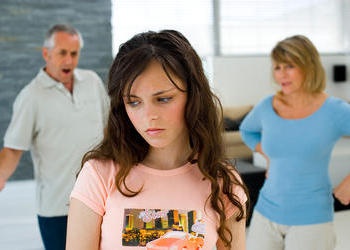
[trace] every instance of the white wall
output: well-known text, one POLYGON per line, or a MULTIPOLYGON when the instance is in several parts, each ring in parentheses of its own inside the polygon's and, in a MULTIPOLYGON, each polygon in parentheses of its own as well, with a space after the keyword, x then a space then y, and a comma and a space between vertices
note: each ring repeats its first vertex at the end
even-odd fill
MULTIPOLYGON (((211 59, 211 76, 212 86, 215 92, 221 99, 223 106, 251 104, 255 104, 266 95, 275 93, 277 87, 273 82, 271 75, 271 67, 270 58, 267 56, 250 56, 244 57, 239 56, 235 57, 215 57, 211 59)), ((350 101, 350 76, 349 72, 350 62, 350 55, 323 55, 321 58, 327 74, 327 83, 326 92, 331 95, 339 97, 350 101), (334 83, 332 79, 333 77, 332 70, 334 64, 343 64, 347 65, 347 82, 334 83)))

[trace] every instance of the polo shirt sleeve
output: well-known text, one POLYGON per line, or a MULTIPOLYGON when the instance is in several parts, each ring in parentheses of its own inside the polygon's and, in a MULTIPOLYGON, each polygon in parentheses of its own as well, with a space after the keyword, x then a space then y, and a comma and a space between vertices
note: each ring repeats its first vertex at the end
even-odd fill
POLYGON ((4 147, 12 148, 19 150, 29 150, 31 146, 33 138, 35 137, 36 108, 36 104, 35 97, 31 92, 31 88, 28 86, 22 90, 16 98, 13 106, 12 117, 9 125, 5 134, 4 141, 4 147))

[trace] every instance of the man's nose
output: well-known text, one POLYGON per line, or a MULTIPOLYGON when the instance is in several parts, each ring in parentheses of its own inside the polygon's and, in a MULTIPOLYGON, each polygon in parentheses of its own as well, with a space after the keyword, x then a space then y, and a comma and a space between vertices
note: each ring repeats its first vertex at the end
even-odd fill
POLYGON ((64 62, 66 63, 64 64, 72 64, 74 60, 74 59, 72 55, 67 55, 65 58, 64 62))

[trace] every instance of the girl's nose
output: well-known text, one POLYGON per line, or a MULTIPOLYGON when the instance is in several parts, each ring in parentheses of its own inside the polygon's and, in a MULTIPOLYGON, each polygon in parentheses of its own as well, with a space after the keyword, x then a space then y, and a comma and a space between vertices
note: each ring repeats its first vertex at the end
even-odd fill
POLYGON ((147 105, 146 108, 146 115, 149 120, 155 120, 159 118, 158 111, 157 113, 157 108, 152 105, 147 105))

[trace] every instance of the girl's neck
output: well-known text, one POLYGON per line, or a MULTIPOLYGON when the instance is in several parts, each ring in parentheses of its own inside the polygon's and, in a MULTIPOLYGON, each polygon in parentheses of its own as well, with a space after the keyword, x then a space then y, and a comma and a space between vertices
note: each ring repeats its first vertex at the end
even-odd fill
POLYGON ((178 148, 177 150, 172 148, 173 149, 168 149, 150 148, 149 152, 145 159, 144 159, 142 163, 147 166, 152 168, 166 170, 174 169, 182 166, 186 164, 191 153, 191 149, 189 145, 186 147, 178 148))

